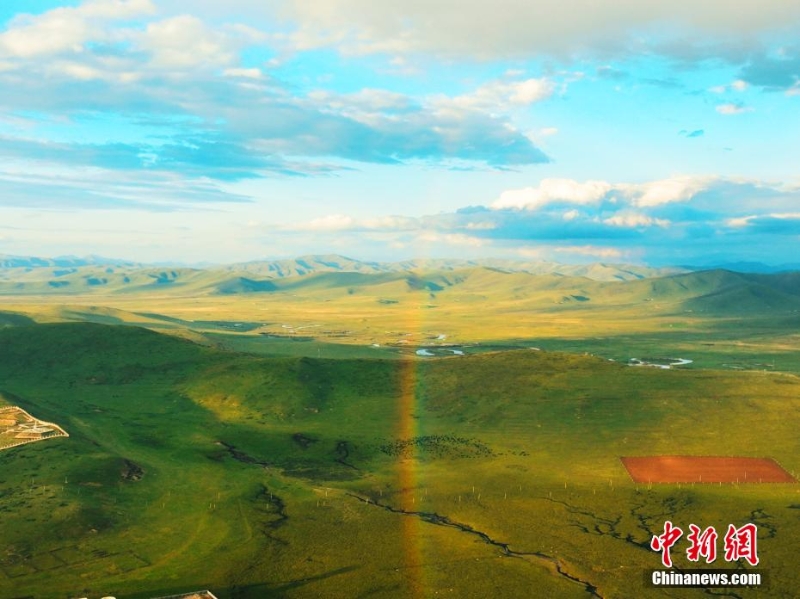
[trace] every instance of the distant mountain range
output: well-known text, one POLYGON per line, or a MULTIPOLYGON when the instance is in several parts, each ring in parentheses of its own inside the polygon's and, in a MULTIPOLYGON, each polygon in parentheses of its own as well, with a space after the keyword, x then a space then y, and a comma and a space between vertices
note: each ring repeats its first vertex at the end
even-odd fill
POLYGON ((158 268, 239 272, 270 278, 292 277, 322 272, 353 272, 366 273, 451 271, 477 267, 495 268, 507 272, 526 272, 532 274, 554 274, 566 276, 580 276, 599 281, 631 280, 665 276, 686 272, 712 270, 726 270, 743 273, 774 273, 790 271, 800 271, 800 262, 775 265, 749 261, 727 262, 716 262, 668 267, 652 267, 641 265, 594 263, 573 265, 542 261, 528 261, 508 259, 481 259, 473 260, 451 259, 422 259, 393 262, 364 261, 334 254, 324 255, 307 255, 290 259, 260 260, 222 265, 189 266, 178 263, 145 263, 92 255, 84 257, 64 256, 49 258, 0 254, 0 270, 46 268, 79 268, 89 266, 141 269, 158 268))
POLYGON ((377 303, 394 304, 406 301, 457 301, 485 303, 517 302, 526 309, 549 306, 556 310, 586 307, 601 309, 634 308, 645 312, 680 313, 692 312, 717 316, 757 315, 766 313, 791 315, 793 327, 800 309, 800 271, 772 273, 735 272, 723 269, 693 271, 610 264, 566 265, 543 262, 517 262, 505 260, 419 260, 391 263, 366 262, 335 255, 324 255, 284 260, 251 262, 208 268, 166 267, 105 260, 97 257, 48 259, 11 257, 0 258, 0 296, 37 296, 134 295, 173 297, 278 295, 288 297, 302 296, 313 301, 347 301, 347 297, 373 298, 377 303))
POLYGON ((356 272, 369 274, 374 273, 401 272, 447 272, 472 268, 490 268, 505 272, 522 272, 532 274, 551 274, 581 277, 602 281, 623 280, 631 280, 662 276, 684 272, 683 268, 654 268, 636 265, 598 263, 577 265, 570 265, 541 261, 521 261, 502 259, 467 260, 449 259, 423 259, 394 262, 370 262, 356 260, 338 255, 326 255, 322 256, 305 256, 294 259, 271 261, 259 261, 236 264, 226 267, 230 270, 246 272, 269 277, 279 277, 303 275, 321 272, 356 272))
POLYGON ((165 277, 175 279, 179 273, 202 272, 217 272, 240 273, 246 276, 273 279, 329 272, 343 272, 369 274, 408 272, 449 272, 471 268, 490 268, 505 272, 522 272, 532 274, 552 274, 564 276, 583 277, 599 281, 623 281, 665 276, 691 270, 680 267, 656 268, 638 265, 595 263, 591 264, 571 265, 540 261, 519 261, 502 259, 469 260, 447 259, 426 259, 391 262, 362 261, 339 255, 311 255, 290 259, 255 261, 219 266, 196 268, 177 265, 156 265, 92 256, 82 258, 71 256, 47 258, 0 255, 0 271, 16 270, 30 272, 34 269, 53 269, 54 276, 61 277, 89 267, 100 268, 110 274, 125 271, 166 271, 176 274, 165 277))
POLYGON ((786 263, 778 265, 770 265, 760 262, 754 262, 741 261, 737 262, 712 263, 707 265, 682 266, 678 268, 690 271, 711 270, 720 269, 743 273, 774 273, 794 271, 800 271, 800 263, 786 263))
POLYGON ((92 255, 84 257, 66 256, 62 256, 54 258, 46 258, 27 256, 16 256, 0 254, 0 269, 27 268, 68 267, 99 266, 127 266, 134 267, 143 265, 130 261, 106 258, 92 255))

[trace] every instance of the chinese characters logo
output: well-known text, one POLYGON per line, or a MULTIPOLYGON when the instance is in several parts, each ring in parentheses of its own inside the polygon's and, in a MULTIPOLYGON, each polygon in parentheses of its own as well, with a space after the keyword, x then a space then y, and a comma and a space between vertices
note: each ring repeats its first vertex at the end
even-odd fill
MULTIPOLYGON (((752 566, 756 566, 760 562, 757 553, 757 525, 749 523, 738 528, 730 524, 724 537, 724 559, 729 563, 743 558, 752 566)), ((717 533, 714 527, 709 527, 704 530, 694 524, 689 524, 690 533, 685 537, 691 544, 686 551, 687 559, 697 563, 702 556, 707 563, 713 563, 717 557, 717 533)), ((673 525, 671 521, 665 521, 663 534, 653 536, 650 546, 653 550, 661 552, 662 564, 666 567, 672 567, 671 549, 683 535, 683 530, 673 525)))

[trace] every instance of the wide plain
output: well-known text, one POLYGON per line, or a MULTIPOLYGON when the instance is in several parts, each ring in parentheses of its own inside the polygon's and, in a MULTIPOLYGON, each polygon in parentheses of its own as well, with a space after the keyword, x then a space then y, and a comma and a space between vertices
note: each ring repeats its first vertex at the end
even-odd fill
MULTIPOLYGON (((739 596, 788 596, 799 583, 793 546, 800 533, 798 484, 649 485, 633 483, 618 458, 639 455, 702 455, 772 457, 791 473, 800 472, 797 443, 800 386, 796 334, 798 293, 785 275, 762 280, 723 271, 615 283, 479 270, 460 273, 432 273, 384 281, 338 282, 335 275, 287 278, 280 291, 224 293, 192 290, 5 295, 0 321, 0 386, 5 401, 64 427, 71 436, 0 451, 0 509, 3 515, 0 598, 100 596, 143 598, 208 587, 221 597, 309 596, 458 597, 702 596, 705 590, 663 591, 646 587, 642 572, 661 563, 648 544, 667 518, 682 526, 759 525, 759 553, 770 583, 768 589, 730 591, 739 596), (626 365, 627 358, 692 358, 692 364, 667 370, 626 365), (418 348, 429 348, 437 357, 418 357, 418 348), (455 347, 466 353, 445 357, 455 347)), ((679 568, 689 567, 680 543, 673 555, 679 568)))

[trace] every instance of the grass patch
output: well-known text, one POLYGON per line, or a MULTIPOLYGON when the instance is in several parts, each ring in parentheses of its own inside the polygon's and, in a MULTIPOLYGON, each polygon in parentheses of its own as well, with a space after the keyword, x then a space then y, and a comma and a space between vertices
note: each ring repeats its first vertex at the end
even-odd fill
MULTIPOLYGON (((84 595, 138 597, 209 587, 223 599, 275 596, 408 596, 417 591, 464 596, 527 596, 533 584, 548 597, 587 597, 587 583, 604 596, 658 596, 643 586, 641 570, 658 566, 658 555, 645 547, 667 518, 686 528, 690 522, 723 530, 731 523, 758 522, 760 557, 772 574, 766 596, 787 596, 798 585, 793 539, 800 535, 796 485, 665 485, 651 488, 631 482, 618 456, 668 454, 771 456, 790 472, 800 471, 795 439, 800 423, 800 379, 783 373, 632 368, 597 357, 546 351, 489 352, 444 359, 372 359, 258 356, 217 350, 138 328, 69 323, 0 329, 0 379, 14 402, 44 418, 62 423, 72 437, 0 451, 0 512, 4 523, 0 554, 0 597, 84 595), (522 555, 513 560, 480 534, 522 555)), ((667 349, 652 346, 648 354, 667 354, 667 349)))

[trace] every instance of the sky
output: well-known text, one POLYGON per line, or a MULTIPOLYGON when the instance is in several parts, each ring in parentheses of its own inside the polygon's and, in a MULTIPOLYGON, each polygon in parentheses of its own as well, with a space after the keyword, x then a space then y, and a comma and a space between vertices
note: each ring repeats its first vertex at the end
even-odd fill
POLYGON ((0 254, 45 256, 96 255, 147 262, 220 263, 331 253, 367 260, 498 257, 565 262, 605 262, 665 265, 757 261, 773 264, 795 262, 800 236, 800 0, 560 0, 468 2, 461 0, 6 0, 0 4, 0 254))

